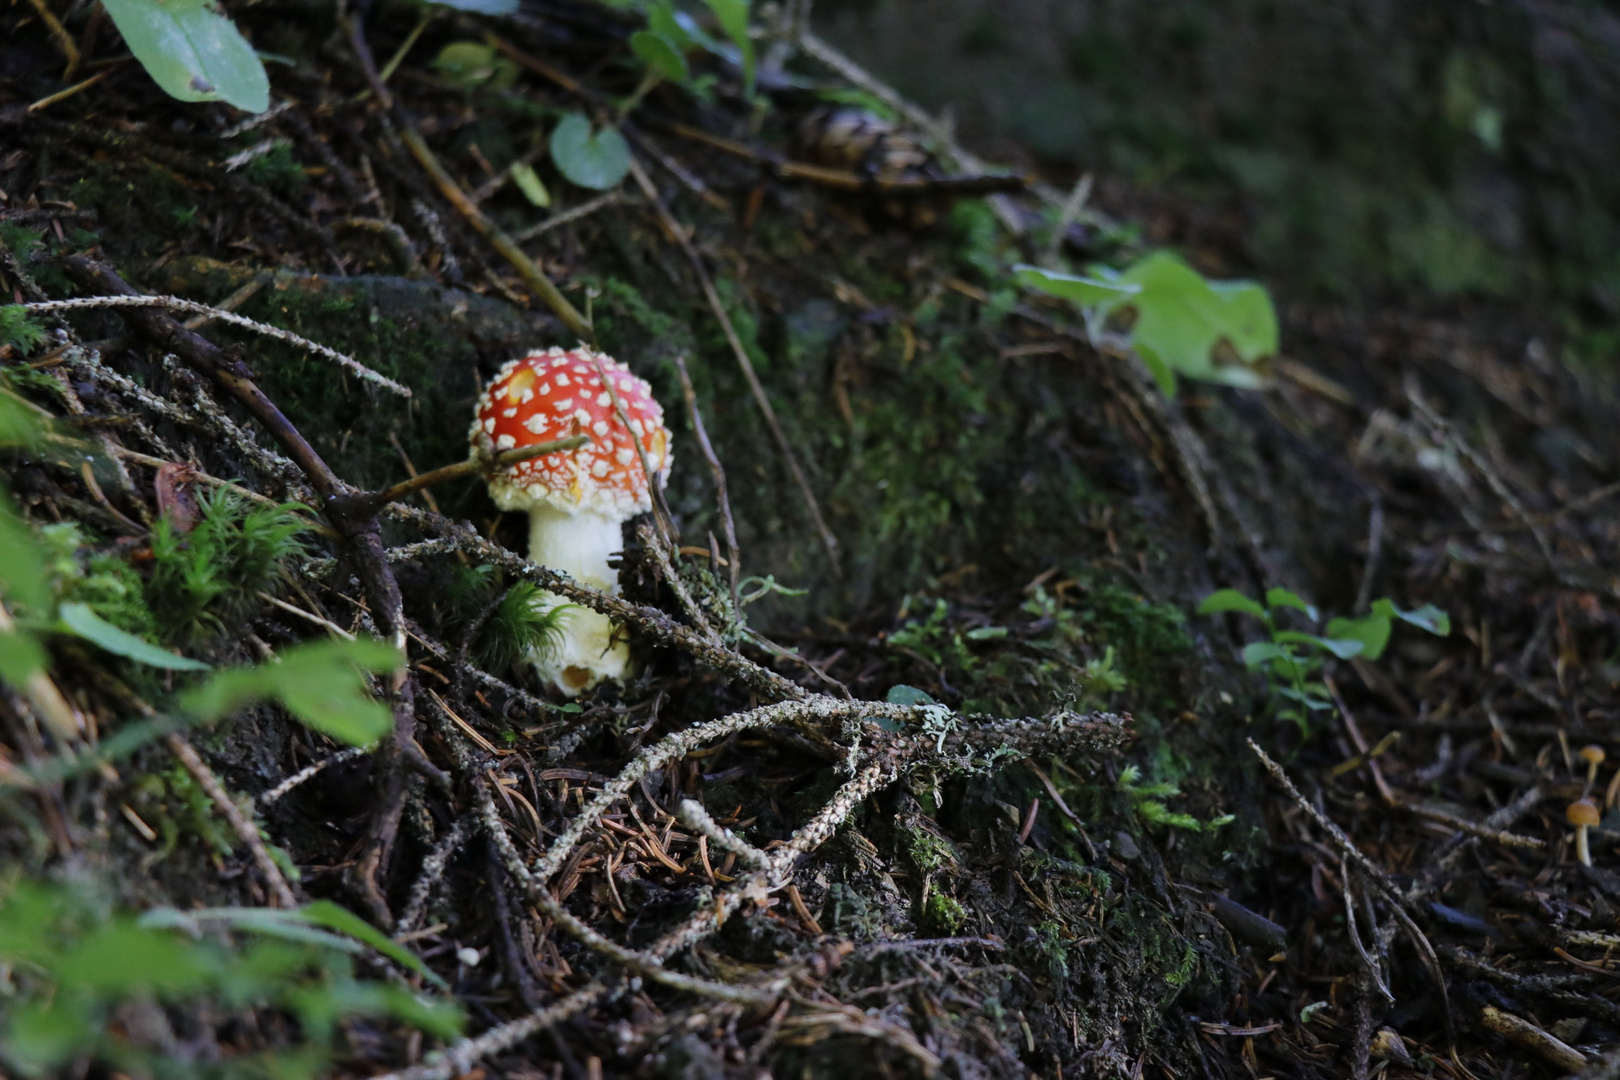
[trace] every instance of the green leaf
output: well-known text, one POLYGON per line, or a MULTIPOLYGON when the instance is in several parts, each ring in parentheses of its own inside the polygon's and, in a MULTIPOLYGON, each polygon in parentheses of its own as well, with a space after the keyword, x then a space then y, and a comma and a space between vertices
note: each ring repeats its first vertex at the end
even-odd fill
POLYGON ((906 706, 922 706, 938 704, 936 700, 920 689, 904 684, 896 684, 890 688, 886 695, 885 700, 890 704, 906 706))
POLYGON ((280 662, 221 672, 182 698, 182 707, 207 723, 261 699, 277 699, 305 724, 354 746, 366 746, 385 736, 393 726, 388 707, 370 698, 359 669, 376 672, 391 671, 401 660, 390 645, 374 640, 324 642, 299 646, 282 653, 280 662))
POLYGON ((60 628, 94 644, 106 651, 148 666, 170 670, 193 671, 211 670, 210 665, 163 649, 116 627, 99 616, 85 603, 70 602, 60 605, 60 628))
POLYGON ((1242 655, 1245 665, 1250 668, 1256 668, 1269 661, 1282 660, 1292 662, 1293 658, 1292 653, 1285 647, 1269 642, 1254 642, 1246 645, 1242 651, 1242 655))
POLYGON ((35 638, 25 632, 19 630, 0 634, 0 679, 20 687, 36 672, 43 670, 47 662, 46 654, 35 638))
POLYGON ((1339 659, 1350 659, 1363 653, 1366 648, 1366 643, 1360 639, 1352 638, 1342 638, 1325 637, 1317 639, 1318 644, 1339 659))
POLYGON ((473 89, 487 84, 497 89, 510 85, 518 73, 515 65, 497 52, 493 46, 481 42, 459 41, 445 46, 431 63, 431 67, 439 71, 449 80, 466 89, 473 89))
MULTIPOLYGON (((37 415, 24 400, 5 390, 0 390, 0 446, 15 447, 31 447, 37 444, 43 433, 43 425, 37 415)), ((19 306, 0 307, 0 313, 13 311, 21 313, 23 309, 19 306)))
POLYGON ((672 43, 650 29, 633 33, 630 39, 631 50, 650 68, 666 79, 678 83, 685 83, 690 77, 690 69, 683 53, 672 43))
POLYGON ((11 500, 0 485, 0 597, 21 602, 37 610, 47 609, 51 599, 46 574, 46 559, 27 525, 15 515, 11 500))
POLYGON ((963 636, 966 640, 974 642, 1006 638, 1009 634, 1008 627, 986 626, 972 629, 965 632, 963 636))
POLYGON ((1448 636, 1450 631, 1450 622, 1448 613, 1431 603, 1427 603, 1415 610, 1407 611, 1397 608, 1387 597, 1373 603, 1373 610, 1408 623, 1437 636, 1448 636))
POLYGON ((97 929, 79 942, 51 968, 52 975, 65 985, 106 993, 131 993, 182 994, 203 988, 218 968, 214 951, 173 935, 142 928, 132 920, 120 918, 97 929))
POLYGON ((137 920, 137 925, 149 929, 178 929, 197 937, 203 933, 203 924, 210 922, 224 923, 234 930, 256 933, 302 944, 312 945, 352 954, 362 953, 365 947, 348 938, 312 927, 302 912, 279 909, 234 907, 196 909, 183 911, 170 907, 157 907, 144 912, 137 920))
POLYGON ((1377 609, 1377 605, 1371 614, 1354 619, 1336 618, 1330 621, 1326 628, 1327 638, 1359 641, 1365 646, 1361 656, 1368 660, 1377 660, 1383 653, 1391 634, 1392 620, 1388 614, 1377 609))
POLYGON ((1211 594, 1200 603, 1196 613, 1205 615, 1229 612, 1237 612, 1264 618, 1267 610, 1256 601, 1235 590, 1229 589, 1222 589, 1211 594))
POLYGON ((1266 605, 1271 608, 1278 608, 1285 607, 1295 609, 1304 613, 1314 621, 1318 618, 1316 609, 1302 600, 1298 595, 1289 590, 1278 588, 1271 588, 1266 591, 1266 605))
POLYGON ((608 190, 617 185, 630 170, 630 150, 623 137, 617 130, 610 128, 595 131, 583 113, 572 111, 563 117, 551 135, 549 148, 553 161, 566 179, 579 186, 594 190, 608 190))
POLYGON ((1144 258, 1120 275, 1120 282, 1140 286, 1140 292, 1128 302, 1138 311, 1131 338, 1138 351, 1150 350, 1168 370, 1191 378, 1248 388, 1262 388, 1266 381, 1252 364, 1275 352, 1277 345, 1276 315, 1264 288, 1250 283, 1221 283, 1218 289, 1172 253, 1161 251, 1144 258), (1242 363, 1217 363, 1216 350, 1223 340, 1242 363))
POLYGON ((522 161, 514 161, 510 167, 510 174, 514 182, 532 205, 542 208, 550 207, 552 199, 549 192, 532 166, 522 161))
POLYGON ((1164 396, 1168 399, 1174 399, 1177 391, 1176 374, 1155 349, 1144 343, 1134 342, 1135 350, 1164 396))
POLYGON ((349 935, 361 941, 406 967, 416 972, 441 989, 449 990, 444 980, 427 968, 421 959, 359 916, 329 900, 321 900, 305 906, 301 913, 311 922, 349 935))
POLYGON ((82 1053, 96 1042, 96 1033, 90 1022, 91 1012, 65 1000, 48 1001, 30 1000, 15 1006, 0 1038, 5 1060, 14 1065, 26 1075, 38 1076, 82 1053))
POLYGON ((1013 267, 1014 274, 1022 284, 1084 307, 1116 304, 1143 291, 1140 285, 1060 273, 1025 264, 1018 264, 1013 267))
POLYGON ((263 112, 269 107, 269 83, 263 64, 232 21, 207 0, 105 0, 103 5, 138 60, 163 90, 179 100, 192 102, 221 100, 253 114, 263 112))
POLYGON ((704 0, 708 7, 714 12, 723 30, 740 52, 743 70, 745 96, 752 97, 754 92, 756 59, 753 43, 748 34, 749 0, 704 0))

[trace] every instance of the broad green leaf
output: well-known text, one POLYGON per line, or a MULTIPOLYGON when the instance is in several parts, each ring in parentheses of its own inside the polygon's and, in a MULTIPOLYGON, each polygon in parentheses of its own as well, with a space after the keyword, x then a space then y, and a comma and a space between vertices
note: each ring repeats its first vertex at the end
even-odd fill
POLYGON ((590 121, 581 112, 572 112, 565 115, 551 135, 549 148, 552 159, 565 178, 576 185, 594 190, 609 190, 618 184, 630 170, 630 150, 622 135, 612 127, 593 132, 590 121))
POLYGON ((46 573, 46 560, 27 525, 14 513, 12 502, 0 484, 0 597, 8 601, 19 601, 41 612, 48 607, 51 599, 46 573))
POLYGON ((45 668, 47 660, 45 652, 33 636, 20 630, 0 634, 0 679, 20 687, 36 672, 45 668))
POLYGON ((1242 651, 1242 655, 1245 665, 1250 668, 1255 668, 1269 661, 1280 660, 1292 660, 1292 655, 1285 647, 1269 642, 1254 642, 1246 645, 1242 651))
POLYGON ((978 642, 978 641, 993 640, 1005 638, 1009 635, 1009 630, 1005 627, 988 626, 980 627, 969 630, 963 635, 966 640, 978 642))
POLYGON ((520 4, 519 0, 432 0, 434 2, 454 9, 487 16, 503 16, 515 13, 519 8, 520 4))
POLYGON ((1138 285, 1141 291, 1128 302, 1138 311, 1131 337, 1138 350, 1149 349, 1168 370, 1191 378, 1248 388, 1262 388, 1266 381, 1251 364, 1276 351, 1276 316, 1265 289, 1251 283, 1223 283, 1218 290, 1177 256, 1161 250, 1138 262, 1120 275, 1120 282, 1138 285), (1224 340, 1243 364, 1217 364, 1215 350, 1224 340))
POLYGON ((1277 608, 1286 607, 1301 611, 1314 620, 1318 617, 1315 608, 1305 602, 1296 594, 1289 590, 1280 588, 1271 588, 1266 591, 1266 605, 1271 608, 1277 608))
POLYGON ((1326 628, 1327 637, 1332 639, 1361 641, 1365 649, 1360 655, 1369 660, 1377 660, 1382 654, 1389 640, 1392 628, 1392 621, 1389 615, 1375 608, 1371 614, 1354 619, 1336 618, 1330 621, 1326 628))
POLYGON ((106 651, 148 666, 171 670, 192 671, 211 670, 210 665, 160 648, 111 624, 99 616, 86 604, 71 602, 60 605, 59 613, 62 629, 94 644, 106 651))
MULTIPOLYGON (((689 45, 702 45, 703 41, 694 36, 691 28, 686 24, 690 22, 689 16, 683 20, 682 14, 677 12, 668 0, 661 0, 649 7, 646 14, 647 30, 678 50, 684 51, 689 45)), ((713 45, 712 39, 706 39, 713 45)))
POLYGON ((753 43, 748 34, 749 0, 704 0, 708 7, 714 12, 723 30, 740 52, 744 76, 744 91, 746 96, 752 97, 754 91, 756 59, 753 43))
POLYGON ((1207 596, 1199 605, 1196 613, 1205 615, 1229 612, 1238 612, 1264 618, 1266 614, 1265 608, 1259 603, 1236 590, 1222 589, 1207 596))
POLYGON ((452 1002, 438 1002, 427 1000, 400 987, 382 984, 346 981, 333 986, 327 992, 334 1014, 390 1015, 427 1033, 448 1041, 460 1035, 464 1018, 459 1005, 452 1002))
POLYGON ((80 1054, 95 1043, 96 1033, 90 1023, 90 1011, 76 1006, 75 1002, 60 999, 55 1001, 27 1000, 13 1007, 9 1019, 0 1030, 0 1042, 6 1061, 14 1065, 26 1075, 38 1076, 80 1054))
POLYGON ((643 30, 633 34, 630 39, 631 50, 650 68, 666 79, 678 83, 685 83, 690 77, 690 69, 682 52, 672 43, 651 30, 643 30))
POLYGON ((1412 611, 1406 611, 1398 608, 1386 598, 1375 602, 1373 606, 1374 611, 1399 619, 1437 636, 1448 636, 1450 631, 1450 622, 1448 613, 1431 603, 1427 603, 1412 611))
POLYGON ((497 90, 510 85, 516 78, 517 70, 513 62, 500 55, 493 46, 481 42, 459 41, 445 46, 431 63, 431 67, 439 71, 449 80, 464 88, 471 89, 487 84, 497 90))
POLYGON ((350 935, 424 977, 439 988, 448 990, 448 985, 434 973, 414 954, 357 915, 329 900, 321 900, 308 905, 301 912, 310 922, 350 935))
POLYGON ((20 398, 8 391, 0 389, 0 446, 15 447, 30 447, 36 445, 43 432, 43 425, 35 412, 20 398))
POLYGON ((253 114, 263 112, 269 107, 269 82, 262 62, 228 17, 207 0, 103 0, 103 5, 138 60, 163 90, 179 100, 191 102, 221 100, 253 114))
POLYGON ((1141 293, 1141 285, 1109 281, 1096 278, 1059 273, 1028 264, 1020 264, 1013 267, 1016 278, 1025 285, 1084 307, 1113 304, 1141 293))
POLYGON ((1342 638, 1324 637, 1317 639, 1319 645, 1339 659, 1350 659, 1363 653, 1367 647, 1365 642, 1355 638, 1342 638))
POLYGON ((217 969, 214 953, 181 938, 165 933, 141 928, 132 920, 121 919, 107 923, 79 942, 51 968, 52 975, 65 985, 106 993, 133 993, 180 994, 202 988, 217 969))
POLYGON ((515 161, 510 167, 510 174, 514 182, 532 205, 542 208, 550 207, 552 199, 549 192, 534 169, 525 162, 515 161))
POLYGON ((1134 348, 1162 393, 1167 398, 1174 399, 1177 389, 1175 373, 1154 348, 1141 342, 1134 342, 1134 348))
POLYGON ((885 700, 890 704, 910 706, 934 705, 938 702, 925 692, 917 688, 904 684, 896 684, 888 690, 885 700))
POLYGON ((277 699, 303 723, 354 746, 366 746, 385 736, 393 727, 388 707, 368 697, 360 669, 376 672, 389 671, 400 662, 395 649, 377 640, 324 642, 299 646, 282 653, 280 662, 221 672, 182 698, 182 707, 207 723, 261 699, 277 699))

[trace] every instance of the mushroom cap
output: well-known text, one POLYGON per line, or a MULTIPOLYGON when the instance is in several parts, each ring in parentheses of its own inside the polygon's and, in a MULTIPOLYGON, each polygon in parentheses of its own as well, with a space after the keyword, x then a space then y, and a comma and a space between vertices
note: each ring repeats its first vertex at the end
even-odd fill
POLYGON ((1566 812, 1566 820, 1570 825, 1580 827, 1590 827, 1597 826, 1601 820, 1601 815, 1594 801, 1589 798, 1582 798, 1568 805, 1566 812))
POLYGON ((649 465, 661 487, 670 469, 669 434, 648 383, 613 358, 582 346, 570 351, 555 347, 507 362, 481 396, 469 437, 474 446, 497 452, 584 434, 594 441, 577 449, 528 459, 496 471, 490 478, 490 494, 503 510, 529 509, 543 503, 571 513, 589 511, 622 520, 651 508, 649 487, 630 431, 639 436, 649 465), (606 374, 623 407, 630 430, 617 417, 613 399, 602 379, 606 374))
POLYGON ((1603 748, 1596 744, 1588 744, 1578 751, 1579 756, 1585 761, 1593 765, 1601 764, 1606 759, 1606 754, 1603 748))

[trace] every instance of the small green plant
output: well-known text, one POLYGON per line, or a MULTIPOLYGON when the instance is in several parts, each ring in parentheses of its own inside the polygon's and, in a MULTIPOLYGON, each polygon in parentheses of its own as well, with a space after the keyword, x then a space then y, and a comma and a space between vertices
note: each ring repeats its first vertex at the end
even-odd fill
POLYGON ((1264 287, 1251 281, 1214 282, 1206 279, 1173 253, 1159 250, 1121 272, 1094 266, 1090 277, 1065 274, 1026 265, 1013 267, 1022 284, 1079 305, 1094 338, 1111 319, 1128 327, 1129 340, 1167 397, 1176 394, 1176 376, 1252 389, 1263 388, 1267 382, 1262 364, 1278 349, 1278 322, 1273 302, 1264 287))
POLYGON ((0 350, 11 349, 26 354, 45 341, 45 331, 31 320, 25 309, 20 305, 0 306, 0 350))
POLYGON ((1328 622, 1322 635, 1284 628, 1278 621, 1283 611, 1296 611, 1314 624, 1321 621, 1318 610, 1287 589, 1275 588, 1267 590, 1264 604, 1232 589, 1217 590, 1200 603, 1198 614, 1239 613, 1260 619, 1270 640, 1247 643, 1242 653, 1247 668, 1265 672, 1272 714, 1296 724, 1307 739, 1316 731, 1311 717, 1334 710, 1328 689, 1319 677, 1327 658, 1376 660, 1383 654, 1396 622, 1403 622, 1442 637, 1450 633, 1449 615, 1431 603, 1407 612, 1385 597, 1374 602, 1369 613, 1358 618, 1334 618, 1328 622))
POLYGON ((1171 782, 1143 782, 1141 769, 1133 763, 1122 768, 1119 780, 1119 790, 1132 799, 1137 815, 1148 823, 1192 831, 1212 831, 1234 821, 1233 815, 1222 815, 1203 823, 1191 815, 1170 810, 1162 800, 1181 795, 1179 787, 1171 782))
POLYGON ((481 630, 478 640, 479 659, 493 670, 505 670, 520 660, 535 653, 548 654, 560 642, 565 621, 577 610, 577 605, 543 603, 544 591, 531 582, 518 582, 508 589, 481 630))
POLYGON ((259 606, 262 594, 278 591, 284 561, 304 553, 301 536, 311 528, 309 521, 295 513, 296 503, 273 506, 253 504, 223 486, 201 496, 199 521, 188 533, 171 517, 161 518, 151 535, 153 570, 146 598, 167 639, 192 645, 206 640, 259 606))
POLYGON ((461 1029, 461 1013, 453 1004, 420 996, 403 987, 356 978, 352 960, 369 946, 438 982, 414 956, 348 911, 324 900, 299 911, 257 909, 153 910, 140 917, 109 910, 92 885, 0 880, 0 970, 7 972, 5 1017, 0 1023, 0 1060, 16 1075, 33 1078, 103 1068, 132 1075, 196 1078, 271 1077, 302 1080, 323 1074, 339 1047, 340 1021, 352 1017, 388 1017, 440 1038, 454 1038, 461 1029), (199 1020, 233 1026, 237 1033, 208 1043, 217 1055, 197 1055, 191 1045, 199 1020), (253 1012, 279 1014, 277 1022, 233 1024, 233 1019, 253 1012), (185 1048, 175 1037, 175 1024, 184 1024, 185 1048), (233 945, 224 932, 231 931, 248 940, 233 945))

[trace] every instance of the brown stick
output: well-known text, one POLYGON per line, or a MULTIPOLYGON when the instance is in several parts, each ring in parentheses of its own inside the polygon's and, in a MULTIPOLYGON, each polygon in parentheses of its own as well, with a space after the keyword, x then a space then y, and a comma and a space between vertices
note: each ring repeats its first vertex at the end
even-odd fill
POLYGON ((165 740, 182 765, 225 818, 237 836, 249 850, 275 906, 290 910, 298 907, 297 901, 278 867, 270 856, 256 825, 245 816, 226 790, 186 739, 178 733, 170 733, 165 740))
POLYGON ((575 449, 592 441, 587 434, 500 452, 491 459, 472 458, 423 473, 367 496, 379 507, 431 486, 494 469, 502 469, 531 458, 575 449))

